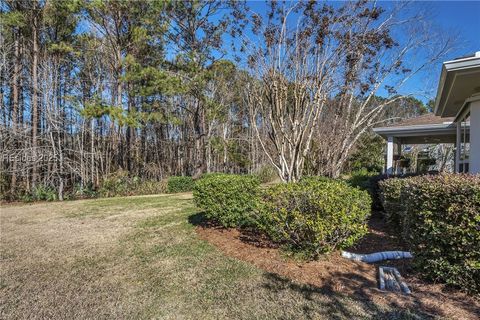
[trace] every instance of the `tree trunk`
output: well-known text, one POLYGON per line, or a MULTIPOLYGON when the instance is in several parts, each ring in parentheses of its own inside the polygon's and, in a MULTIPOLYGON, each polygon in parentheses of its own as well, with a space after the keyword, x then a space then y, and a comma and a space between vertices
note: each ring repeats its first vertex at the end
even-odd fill
MULTIPOLYGON (((19 36, 17 29, 14 36, 14 65, 12 79, 12 106, 13 110, 12 115, 12 124, 14 135, 14 143, 13 148, 16 149, 17 147, 17 137, 18 123, 19 101, 19 89, 18 82, 20 70, 20 59, 19 36)), ((16 188, 17 182, 17 161, 16 156, 13 163, 11 182, 11 189, 13 192, 16 188)))
POLYGON ((32 138, 33 163, 32 178, 32 187, 35 187, 38 179, 38 167, 36 161, 37 155, 38 139, 39 121, 40 123, 38 100, 38 73, 37 75, 39 53, 38 36, 38 20, 37 13, 35 12, 33 13, 32 34, 33 48, 32 73, 32 138))
MULTIPOLYGON (((135 132, 135 128, 131 126, 127 126, 126 138, 127 140, 127 167, 130 172, 134 171, 133 164, 135 156, 135 147, 136 141, 135 132)), ((128 92, 128 107, 129 117, 135 110, 134 97, 132 93, 132 89, 130 84, 127 84, 128 92)))
POLYGON ((194 118, 195 140, 195 170, 194 177, 198 178, 206 171, 205 150, 205 117, 203 108, 200 106, 200 102, 197 98, 196 101, 197 106, 194 118))

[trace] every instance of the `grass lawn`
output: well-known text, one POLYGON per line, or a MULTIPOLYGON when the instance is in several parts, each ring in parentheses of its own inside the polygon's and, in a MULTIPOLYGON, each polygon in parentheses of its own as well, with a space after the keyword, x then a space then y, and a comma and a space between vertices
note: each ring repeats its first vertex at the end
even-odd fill
POLYGON ((188 218, 197 213, 189 194, 148 196, 6 206, 0 208, 1 230, 0 319, 25 318, 60 318, 65 319, 82 318, 205 319, 290 319, 415 318, 423 316, 411 310, 401 311, 388 304, 377 305, 371 301, 299 284, 259 269, 248 263, 224 255, 220 250, 199 238, 188 218))

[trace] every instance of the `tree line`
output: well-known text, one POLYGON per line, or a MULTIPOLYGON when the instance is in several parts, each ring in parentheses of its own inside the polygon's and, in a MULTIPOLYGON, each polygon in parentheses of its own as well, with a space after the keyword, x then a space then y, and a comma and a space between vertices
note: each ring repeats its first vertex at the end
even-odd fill
POLYGON ((0 95, 1 192, 13 192, 44 186, 55 187, 61 200, 65 191, 73 188, 98 187, 107 176, 121 169, 144 180, 160 180, 172 175, 187 175, 197 177, 206 172, 252 173, 271 165, 283 181, 296 181, 304 174, 321 174, 337 178, 346 167, 348 160, 375 125, 424 112, 427 108, 418 100, 400 91, 405 83, 441 59, 451 48, 452 40, 439 37, 422 23, 418 13, 406 15, 407 4, 402 3, 387 10, 367 1, 348 2, 333 6, 328 3, 309 1, 288 3, 266 2, 260 12, 255 12, 248 2, 201 0, 196 1, 70 0, 6 0, 1 3, 1 88, 0 95))

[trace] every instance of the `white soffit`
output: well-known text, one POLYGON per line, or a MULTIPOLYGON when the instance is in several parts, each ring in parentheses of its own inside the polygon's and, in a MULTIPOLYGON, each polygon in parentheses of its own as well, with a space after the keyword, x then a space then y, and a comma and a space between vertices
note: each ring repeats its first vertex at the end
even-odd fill
POLYGON ((443 65, 435 102, 435 114, 442 117, 449 117, 456 116, 460 111, 463 106, 466 99, 480 91, 480 51, 473 55, 475 56, 444 62, 443 65))

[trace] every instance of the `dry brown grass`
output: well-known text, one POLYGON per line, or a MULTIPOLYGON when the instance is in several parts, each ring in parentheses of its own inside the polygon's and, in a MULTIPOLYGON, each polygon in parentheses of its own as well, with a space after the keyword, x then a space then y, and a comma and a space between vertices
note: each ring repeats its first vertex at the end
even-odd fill
POLYGON ((4 206, 0 207, 0 318, 5 319, 207 319, 302 319, 401 318, 421 318, 427 315, 415 310, 402 310, 390 305, 291 281, 281 276, 261 270, 249 263, 230 257, 197 236, 192 220, 196 212, 188 193, 178 195, 132 197, 26 205, 4 206))
POLYGON ((129 259, 128 252, 132 250, 133 242, 125 241, 138 223, 150 217, 161 216, 174 212, 177 208, 160 203, 159 207, 149 205, 149 197, 137 197, 137 201, 140 205, 119 199, 40 204, 5 207, 1 207, 1 295, 2 305, 1 314, 7 318, 105 318, 129 317, 139 313, 144 302, 140 295, 131 294, 138 289, 135 285, 135 259, 129 259), (101 204, 95 208, 96 201, 101 204), (142 203, 147 204, 142 208, 142 203))

